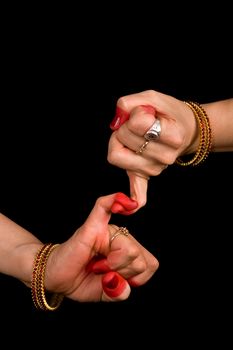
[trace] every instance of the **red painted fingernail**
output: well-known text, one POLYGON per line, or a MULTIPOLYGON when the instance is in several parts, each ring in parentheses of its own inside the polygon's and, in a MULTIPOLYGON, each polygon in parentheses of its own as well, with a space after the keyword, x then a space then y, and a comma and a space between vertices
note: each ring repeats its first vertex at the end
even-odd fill
POLYGON ((99 274, 106 273, 110 271, 111 271, 111 270, 107 263, 107 259, 102 259, 104 260, 100 260, 96 262, 92 265, 92 272, 96 273, 94 274, 99 274))
POLYGON ((111 208, 111 212, 114 213, 125 215, 131 215, 138 206, 138 202, 130 198, 123 193, 120 192, 116 194, 114 202, 111 208))
MULTIPOLYGON (((86 271, 89 272, 96 272, 93 269, 95 268, 95 264, 97 264, 97 262, 101 261, 106 260, 106 257, 104 255, 100 254, 99 255, 95 255, 89 262, 86 266, 86 271)), ((97 266, 98 268, 98 265, 97 266)))
POLYGON ((129 119, 129 113, 125 111, 119 107, 117 105, 115 116, 110 124, 110 128, 113 130, 117 130, 125 121, 129 119))
POLYGON ((130 213, 138 207, 138 202, 130 198, 123 193, 120 192, 116 194, 113 205, 112 204, 111 211, 114 213, 120 213, 124 215, 129 215, 129 213, 130 213))
POLYGON ((118 203, 114 203, 111 208, 111 212, 115 214, 127 215, 131 215, 134 211, 135 210, 127 211, 129 210, 124 210, 124 208, 120 205, 118 203))
POLYGON ((102 286, 105 293, 110 297, 117 297, 122 294, 122 293, 126 287, 127 283, 125 279, 120 275, 116 272, 110 272, 106 274, 105 274, 102 279, 102 286))

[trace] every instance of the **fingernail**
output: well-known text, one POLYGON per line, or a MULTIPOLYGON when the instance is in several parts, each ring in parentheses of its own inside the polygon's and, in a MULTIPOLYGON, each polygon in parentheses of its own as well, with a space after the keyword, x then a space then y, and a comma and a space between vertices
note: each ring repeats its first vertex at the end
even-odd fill
POLYGON ((105 259, 101 260, 100 260, 96 262, 92 265, 92 272, 96 273, 94 274, 99 274, 106 273, 112 270, 110 269, 109 265, 108 267, 107 260, 105 259))
MULTIPOLYGON (((105 269, 106 269, 106 262, 105 264, 105 268, 104 265, 103 261, 105 261, 107 260, 105 256, 101 254, 97 254, 99 255, 95 255, 89 262, 86 266, 86 270, 88 273, 93 272, 97 273, 97 272, 93 270, 96 269, 96 263, 97 265, 97 269, 100 268, 101 268, 101 264, 102 264, 102 268, 105 269), (97 263, 99 263, 100 262, 99 266, 97 263)), ((108 271, 104 271, 102 272, 106 272, 110 271, 110 269, 108 271)))
POLYGON ((127 215, 131 215, 138 206, 138 205, 137 201, 130 198, 123 193, 120 193, 120 192, 116 194, 114 202, 111 208, 111 212, 117 214, 127 215))
POLYGON ((115 198, 114 203, 117 203, 121 205, 124 209, 129 211, 132 210, 136 209, 138 205, 137 201, 132 199, 123 193, 120 192, 116 194, 115 198))
POLYGON ((114 203, 111 208, 111 212, 114 214, 119 214, 124 215, 128 216, 126 215, 130 215, 135 211, 133 210, 125 210, 123 206, 122 206, 118 203, 114 203))
POLYGON ((117 130, 125 121, 129 119, 129 113, 125 111, 119 107, 117 105, 115 116, 110 124, 110 128, 113 130, 117 130))
POLYGON ((117 297, 122 294, 122 293, 126 287, 127 283, 125 279, 122 276, 115 272, 110 272, 103 276, 102 281, 102 286, 105 293, 110 297, 117 297))

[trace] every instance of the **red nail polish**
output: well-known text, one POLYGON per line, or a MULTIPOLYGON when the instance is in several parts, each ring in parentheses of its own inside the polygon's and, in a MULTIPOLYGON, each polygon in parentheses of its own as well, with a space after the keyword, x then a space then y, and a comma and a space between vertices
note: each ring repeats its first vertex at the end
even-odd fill
POLYGON ((125 279, 120 275, 116 272, 110 272, 103 276, 102 281, 102 286, 105 293, 110 297, 117 297, 122 294, 122 293, 126 287, 127 283, 125 279))
POLYGON ((96 274, 101 274, 106 273, 111 271, 111 270, 107 263, 107 259, 104 259, 100 260, 96 262, 92 265, 92 271, 96 274))
POLYGON ((129 113, 125 111, 119 107, 117 105, 115 116, 110 124, 110 128, 113 130, 117 130, 125 121, 129 119, 129 113))
MULTIPOLYGON (((94 270, 102 267, 102 268, 106 270, 106 265, 103 261, 106 261, 106 257, 104 255, 100 254, 95 256, 94 256, 89 262, 86 266, 86 271, 90 273, 91 272, 98 273, 95 271, 94 270), (104 263, 105 264, 105 268, 104 265, 104 263), (99 262, 99 266, 98 264, 99 262)), ((110 269, 107 270, 108 271, 103 271, 103 273, 106 272, 110 271, 110 269)))
POLYGON ((134 212, 134 210, 128 211, 129 210, 124 210, 124 208, 117 203, 114 203, 111 208, 111 212, 114 214, 119 214, 127 216, 133 214, 134 212))
POLYGON ((116 194, 114 202, 111 208, 112 213, 119 213, 125 215, 130 215, 134 209, 135 210, 138 206, 138 205, 137 201, 133 200, 127 196, 123 193, 120 192, 116 194))

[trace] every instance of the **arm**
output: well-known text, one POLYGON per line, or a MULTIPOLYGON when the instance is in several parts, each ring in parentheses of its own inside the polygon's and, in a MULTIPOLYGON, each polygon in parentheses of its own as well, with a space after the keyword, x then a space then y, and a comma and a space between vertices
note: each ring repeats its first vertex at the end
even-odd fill
POLYGON ((1 214, 0 215, 0 272, 11 276, 23 281, 27 286, 30 286, 31 274, 32 274, 33 264, 36 253, 40 248, 43 244, 34 236, 29 232, 8 218, 1 214))
POLYGON ((213 138, 212 145, 212 152, 224 152, 233 151, 233 98, 231 99, 225 100, 207 104, 203 104, 203 106, 206 111, 209 118, 212 131, 213 138))

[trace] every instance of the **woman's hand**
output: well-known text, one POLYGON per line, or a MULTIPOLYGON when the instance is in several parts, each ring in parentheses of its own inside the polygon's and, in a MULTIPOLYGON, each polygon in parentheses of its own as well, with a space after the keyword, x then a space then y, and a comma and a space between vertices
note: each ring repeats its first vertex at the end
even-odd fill
POLYGON ((116 115, 110 126, 113 131, 109 141, 108 156, 108 160, 110 163, 126 170, 129 177, 131 198, 138 202, 138 206, 134 211, 145 205, 147 198, 147 189, 149 177, 158 175, 169 165, 173 164, 179 156, 195 152, 198 146, 198 132, 196 122, 193 114, 191 110, 186 104, 179 100, 167 95, 153 91, 146 91, 139 93, 130 95, 120 98, 117 103, 116 115), (158 117, 161 127, 160 135, 156 139, 145 144, 145 140, 144 136, 154 123, 158 117))
POLYGON ((49 257, 46 269, 45 288, 52 292, 61 293, 74 300, 81 301, 101 301, 123 300, 129 297, 130 291, 130 286, 139 286, 147 282, 158 268, 158 263, 157 259, 129 234, 127 236, 121 232, 117 226, 109 224, 112 212, 119 213, 126 215, 131 213, 137 207, 137 203, 121 193, 120 193, 99 198, 89 216, 85 222, 74 234, 71 238, 56 248, 49 257))

